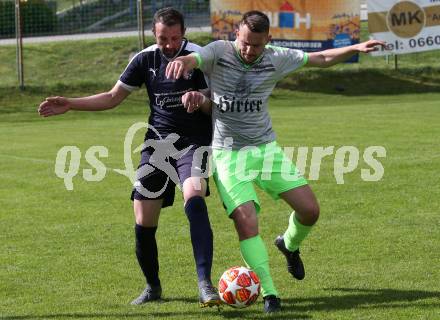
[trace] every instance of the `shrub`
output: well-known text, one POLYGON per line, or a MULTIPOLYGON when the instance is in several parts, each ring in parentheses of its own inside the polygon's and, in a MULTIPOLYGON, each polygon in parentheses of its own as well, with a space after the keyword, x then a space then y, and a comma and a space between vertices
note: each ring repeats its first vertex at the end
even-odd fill
POLYGON ((0 37, 5 36, 11 36, 15 34, 15 6, 13 1, 0 1, 0 37))

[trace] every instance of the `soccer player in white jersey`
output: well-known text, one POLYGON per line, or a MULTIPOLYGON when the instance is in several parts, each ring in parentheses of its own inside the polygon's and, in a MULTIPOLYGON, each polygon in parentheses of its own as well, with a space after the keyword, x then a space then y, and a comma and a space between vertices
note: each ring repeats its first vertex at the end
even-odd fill
POLYGON ((260 210, 260 204, 253 186, 253 182, 275 199, 281 198, 287 202, 294 211, 290 216, 287 230, 275 240, 275 245, 285 255, 289 272, 297 279, 301 280, 305 277, 304 267, 299 255, 299 246, 309 233, 319 216, 319 205, 305 178, 300 175, 295 167, 277 144, 268 111, 268 99, 277 82, 289 73, 303 66, 328 67, 344 61, 358 52, 369 53, 385 43, 372 40, 347 47, 312 53, 267 45, 271 38, 269 34, 269 21, 266 15, 258 11, 251 11, 244 14, 237 31, 235 41, 216 41, 204 47, 197 53, 178 58, 167 66, 166 75, 171 78, 179 78, 195 68, 201 69, 208 78, 211 91, 211 98, 214 103, 212 113, 214 126, 213 141, 213 158, 216 169, 214 179, 228 214, 233 220, 239 237, 241 254, 247 265, 255 271, 261 280, 265 312, 272 313, 281 310, 280 298, 270 275, 267 250, 259 234, 257 214, 260 210), (272 165, 268 171, 267 166, 268 162, 272 165))

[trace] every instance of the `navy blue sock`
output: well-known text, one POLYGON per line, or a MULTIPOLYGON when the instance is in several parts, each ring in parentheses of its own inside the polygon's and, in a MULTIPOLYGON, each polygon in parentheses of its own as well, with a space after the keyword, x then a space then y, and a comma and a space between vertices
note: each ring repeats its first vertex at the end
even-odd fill
POLYGON ((211 280, 211 271, 213 256, 213 234, 211 228, 206 205, 204 198, 199 196, 194 196, 187 201, 185 205, 185 211, 190 224, 190 233, 197 273, 199 281, 204 280, 211 280))
POLYGON ((155 286, 160 285, 160 282, 158 274, 159 272, 158 253, 156 240, 155 235, 157 227, 144 227, 140 225, 136 224, 135 226, 136 246, 136 256, 140 267, 145 277, 148 284, 155 286))

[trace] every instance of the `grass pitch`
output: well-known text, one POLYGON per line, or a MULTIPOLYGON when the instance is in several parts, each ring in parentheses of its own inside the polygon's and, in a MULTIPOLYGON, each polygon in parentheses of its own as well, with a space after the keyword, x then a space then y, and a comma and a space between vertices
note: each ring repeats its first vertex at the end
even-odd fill
MULTIPOLYGON (((345 184, 337 184, 334 174, 334 155, 323 159, 319 179, 310 182, 321 204, 322 216, 301 249, 307 274, 302 282, 294 281, 287 272, 284 259, 272 244, 273 239, 286 228, 289 211, 285 203, 273 201, 261 192, 260 230, 270 255, 272 275, 283 300, 283 312, 273 316, 263 315, 261 299, 248 309, 199 309, 197 302, 197 285, 187 222, 183 212, 181 195, 177 196, 174 207, 163 211, 157 233, 164 302, 137 307, 128 304, 144 288, 143 280, 134 255, 133 215, 129 196, 131 188, 129 180, 110 169, 123 169, 123 142, 126 131, 133 123, 148 119, 144 90, 133 94, 115 110, 98 113, 74 113, 47 119, 39 118, 36 112, 37 104, 48 94, 84 95, 107 89, 114 83, 126 63, 126 57, 136 39, 103 42, 75 43, 77 58, 62 44, 33 46, 35 72, 26 91, 20 92, 13 87, 13 75, 2 73, 0 94, 0 319, 7 319, 309 319, 438 319, 440 315, 440 251, 440 215, 438 175, 440 167, 439 138, 440 100, 438 76, 438 65, 412 67, 399 73, 369 64, 384 64, 383 60, 366 60, 360 64, 323 71, 304 71, 283 81, 271 99, 270 110, 279 141, 283 146, 304 147, 354 146, 361 151, 358 168, 344 176, 345 184), (68 192, 54 171, 56 153, 64 145, 77 145, 82 154, 79 174, 73 178, 74 190, 68 192), (84 158, 87 149, 95 145, 105 146, 110 153, 102 161, 109 170, 101 182, 86 182, 82 176, 82 170, 91 168, 84 158), (379 159, 384 168, 384 176, 379 182, 366 182, 361 179, 361 169, 369 169, 361 155, 368 146, 384 146, 388 156, 379 159), (65 53, 69 66, 52 64, 65 53), (338 74, 343 84, 332 81, 338 74)), ((242 264, 236 235, 231 221, 226 217, 212 181, 213 193, 208 202, 215 243, 213 279, 217 279, 227 267, 242 264)), ((12 49, 5 48, 0 55, 12 54, 12 49)), ((139 132, 137 144, 143 139, 139 132)))

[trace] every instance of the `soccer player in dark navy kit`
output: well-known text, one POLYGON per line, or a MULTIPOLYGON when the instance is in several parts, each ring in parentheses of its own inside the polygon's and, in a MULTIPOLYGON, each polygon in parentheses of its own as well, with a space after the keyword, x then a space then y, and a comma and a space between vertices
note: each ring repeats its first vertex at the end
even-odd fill
POLYGON ((114 108, 122 102, 133 90, 145 85, 149 96, 151 112, 138 172, 139 177, 131 196, 134 204, 136 248, 136 256, 146 280, 146 289, 131 303, 136 305, 160 299, 162 291, 159 275, 158 253, 155 235, 161 209, 173 204, 176 183, 182 188, 185 205, 185 212, 189 221, 191 238, 198 279, 200 306, 211 306, 220 304, 220 298, 211 281, 211 270, 213 255, 213 237, 204 196, 209 194, 208 184, 203 175, 206 168, 206 161, 194 161, 201 164, 193 167, 193 156, 197 147, 210 145, 212 132, 210 117, 201 111, 210 109, 211 101, 199 91, 208 90, 202 71, 196 70, 183 79, 175 80, 167 79, 165 75, 166 65, 175 58, 195 52, 200 48, 184 39, 185 26, 182 14, 171 8, 165 8, 156 12, 153 21, 153 31, 157 43, 143 50, 133 57, 114 87, 108 92, 81 98, 49 97, 39 105, 39 114, 45 117, 62 114, 70 110, 97 111, 114 108), (167 159, 159 159, 158 154, 164 157, 164 149, 159 147, 167 144, 169 153, 167 159), (173 152, 183 150, 180 154, 173 152), (165 167, 160 166, 161 160, 165 167))

